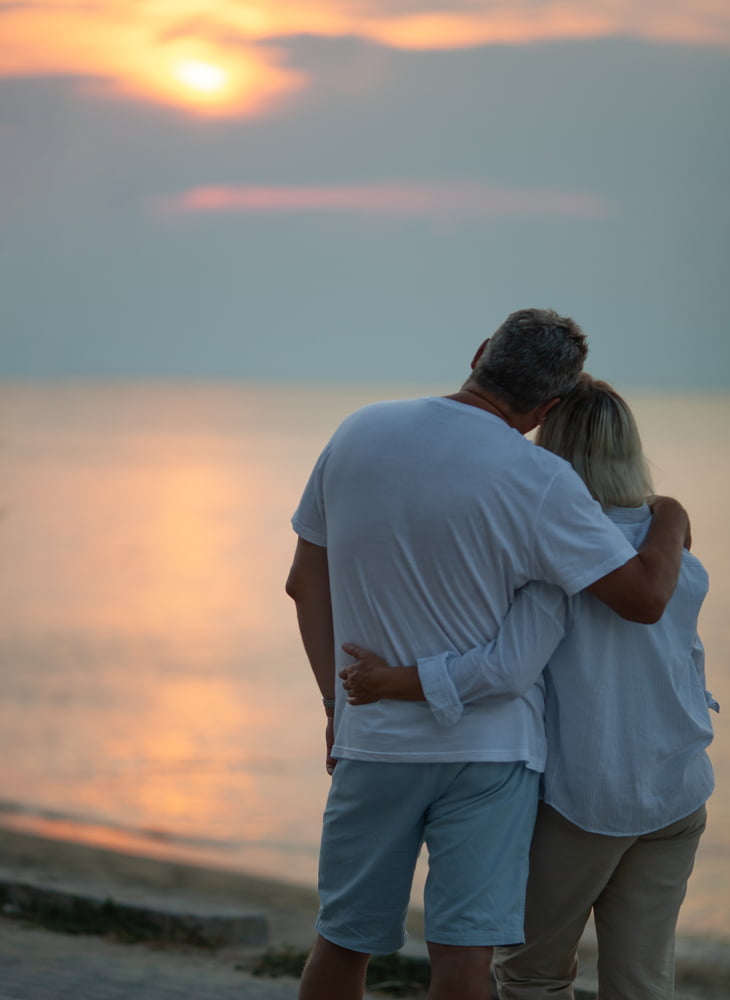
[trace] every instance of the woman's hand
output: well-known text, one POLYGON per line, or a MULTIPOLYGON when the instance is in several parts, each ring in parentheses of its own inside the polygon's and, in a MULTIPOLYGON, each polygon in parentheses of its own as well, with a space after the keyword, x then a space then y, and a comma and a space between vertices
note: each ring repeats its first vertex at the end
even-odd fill
POLYGON ((354 705, 368 704, 389 696, 389 682, 391 678, 392 670, 384 659, 371 651, 350 643, 344 643, 342 649, 355 659, 354 663, 342 669, 339 675, 347 692, 349 704, 354 705))

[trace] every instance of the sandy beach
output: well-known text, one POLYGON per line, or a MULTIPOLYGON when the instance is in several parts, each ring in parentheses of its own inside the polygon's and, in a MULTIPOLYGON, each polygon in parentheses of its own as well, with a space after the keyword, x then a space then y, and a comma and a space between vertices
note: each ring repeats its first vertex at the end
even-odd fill
MULTIPOLYGON (((236 996, 259 1000, 293 1000, 296 996, 296 979, 253 977, 249 971, 253 958, 268 950, 285 946, 306 951, 311 944, 318 897, 313 889, 249 874, 122 853, 104 848, 0 829, 0 880, 5 888, 16 883, 81 895, 89 893, 105 899, 132 898, 141 902, 164 899, 171 910, 207 907, 210 913, 240 912, 263 917, 268 928, 267 940, 205 949, 178 942, 121 943, 113 937, 51 931, 23 918, 6 902, 0 924, 0 1000, 50 1000, 73 994, 83 1000, 113 1000, 126 996, 132 976, 135 1000, 163 1000, 194 995, 197 1000, 224 1000, 236 996), (75 976, 75 985, 69 986, 68 976, 75 976)), ((720 1000, 730 995, 730 959, 718 942, 678 941, 678 980, 676 1000, 720 1000)), ((582 955, 582 969, 575 996, 585 1000, 593 995, 593 960, 589 939, 582 955)), ((416 910, 409 919, 410 954, 423 954, 421 914, 416 910)))
POLYGON ((298 980, 287 976, 263 977, 250 974, 251 962, 270 949, 308 950, 312 942, 318 894, 312 889, 247 874, 122 853, 92 846, 0 829, 0 898, 5 900, 0 921, 0 1000, 53 1000, 73 996, 79 1000, 121 1000, 133 995, 136 1000, 181 1000, 184 996, 200 1000, 295 1000, 298 980), (144 943, 122 943, 115 934, 80 934, 48 929, 36 918, 29 919, 8 901, 8 891, 19 884, 32 886, 38 893, 48 890, 67 897, 129 898, 152 907, 162 898, 172 911, 197 911, 225 915, 238 912, 263 916, 268 927, 267 941, 230 943, 212 949, 185 943, 155 940, 144 943))
POLYGON ((240 905, 264 913, 269 922, 271 943, 287 943, 304 949, 311 944, 318 897, 314 890, 245 874, 118 852, 103 848, 0 829, 0 868, 17 876, 43 882, 51 887, 68 881, 93 887, 100 893, 112 895, 120 886, 157 897, 166 894, 172 897, 207 901, 225 906, 240 905))

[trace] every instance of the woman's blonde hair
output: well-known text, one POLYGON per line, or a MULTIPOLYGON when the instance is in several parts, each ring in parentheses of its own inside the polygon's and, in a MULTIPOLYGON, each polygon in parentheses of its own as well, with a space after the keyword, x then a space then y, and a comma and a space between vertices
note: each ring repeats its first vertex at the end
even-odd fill
POLYGON ((650 473, 643 451, 637 426, 629 406, 611 386, 584 373, 578 385, 549 412, 539 428, 535 439, 537 444, 569 461, 586 484, 593 497, 604 506, 638 507, 653 491, 650 473))

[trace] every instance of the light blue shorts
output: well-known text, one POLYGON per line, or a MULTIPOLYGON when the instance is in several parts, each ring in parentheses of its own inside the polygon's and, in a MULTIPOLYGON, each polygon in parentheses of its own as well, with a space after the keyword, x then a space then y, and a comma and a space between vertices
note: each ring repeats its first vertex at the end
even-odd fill
POLYGON ((415 866, 422 843, 428 847, 429 868, 424 895, 426 940, 439 944, 463 946, 496 946, 523 942, 524 905, 530 842, 536 814, 539 776, 521 763, 386 763, 338 760, 325 812, 319 872, 320 910, 316 927, 320 935, 341 947, 370 954, 388 954, 400 949, 406 940, 405 923, 415 866))

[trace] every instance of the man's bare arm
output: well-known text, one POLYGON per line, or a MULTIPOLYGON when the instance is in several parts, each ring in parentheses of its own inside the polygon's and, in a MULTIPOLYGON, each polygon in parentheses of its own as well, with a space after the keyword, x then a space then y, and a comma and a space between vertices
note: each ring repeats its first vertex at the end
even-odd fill
POLYGON ((286 584, 286 592, 295 601, 300 634, 310 664, 323 697, 330 699, 334 697, 335 672, 334 640, 327 554, 327 549, 299 538, 292 565, 286 584))
POLYGON ((675 500, 665 497, 655 497, 652 503, 653 519, 645 540, 634 558, 588 587, 588 591, 625 619, 644 624, 652 624, 660 619, 674 591, 681 566, 683 547, 689 547, 689 521, 684 508, 675 500))
MULTIPOLYGON (((300 633, 306 654, 323 698, 334 699, 335 671, 334 638, 328 566, 326 549, 299 538, 290 572, 286 584, 286 592, 295 602, 300 633)), ((334 710, 328 707, 326 711, 328 716, 326 739, 327 757, 327 770, 331 773, 336 762, 329 756, 333 743, 333 722, 334 710)))

